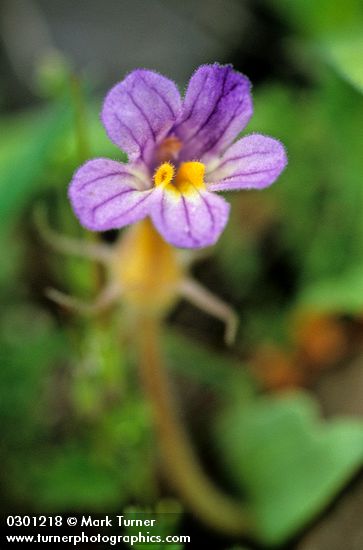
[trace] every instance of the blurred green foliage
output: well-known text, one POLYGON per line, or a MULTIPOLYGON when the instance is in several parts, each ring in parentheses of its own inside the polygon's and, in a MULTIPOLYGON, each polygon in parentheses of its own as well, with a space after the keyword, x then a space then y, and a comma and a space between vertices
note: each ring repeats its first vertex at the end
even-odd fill
MULTIPOLYGON (((254 91, 255 114, 247 130, 270 134, 282 140, 289 154, 289 166, 277 184, 262 194, 252 192, 232 197, 233 213, 228 227, 215 250, 214 264, 221 293, 229 296, 241 317, 241 326, 235 350, 217 352, 214 338, 202 345, 197 338, 201 327, 193 326, 193 338, 181 335, 177 327, 165 334, 165 353, 174 376, 218 396, 219 420, 209 433, 221 464, 225 464, 237 492, 244 496, 255 514, 257 538, 270 545, 284 542, 326 506, 359 467, 363 458, 363 427, 357 419, 319 422, 312 396, 299 393, 284 398, 261 396, 256 381, 246 373, 246 350, 251 351, 266 341, 288 342, 292 317, 303 310, 361 316, 363 309, 363 161, 362 148, 363 92, 362 46, 363 24, 362 3, 356 0, 293 1, 271 0, 270 5, 285 20, 291 34, 287 43, 306 82, 303 87, 293 82, 267 82, 254 91)), ((95 291, 95 268, 85 261, 57 256, 42 243, 32 224, 32 213, 39 200, 46 204, 52 226, 63 233, 88 238, 71 213, 66 194, 69 178, 81 160, 79 132, 83 131, 83 145, 91 156, 125 158, 107 139, 98 118, 100 100, 81 90, 84 111, 83 130, 79 126, 79 105, 71 89, 30 112, 1 115, 0 158, 0 243, 3 253, 0 265, 1 298, 0 329, 0 413, 4 429, 0 446, 3 470, 7 472, 1 483, 8 506, 28 508, 36 512, 80 510, 101 511, 117 509, 129 503, 150 504, 158 499, 155 446, 149 412, 140 392, 134 358, 127 345, 127 324, 118 310, 106 321, 83 320, 60 312, 44 299, 43 288, 52 284, 72 294, 90 298, 95 291)), ((201 265, 201 277, 208 278, 201 265)))
MULTIPOLYGON (((154 507, 142 507, 132 506, 125 509, 126 519, 155 519, 155 524, 152 528, 143 526, 140 531, 140 527, 130 525, 125 528, 125 534, 131 538, 132 536, 137 537, 140 532, 144 535, 146 540, 147 535, 156 537, 157 536, 164 540, 167 536, 176 534, 179 528, 183 510, 178 502, 170 499, 164 499, 157 502, 154 507)), ((176 543, 158 543, 154 542, 152 545, 155 550, 183 550, 184 545, 176 543)), ((136 542, 132 543, 130 542, 128 546, 137 550, 142 550, 150 546, 150 543, 136 542)))
MULTIPOLYGON (((21 211, 30 199, 38 192, 51 158, 61 145, 61 140, 70 125, 70 110, 66 103, 60 101, 59 104, 52 105, 38 113, 25 114, 25 116, 1 120, 2 131, 0 142, 0 213, 2 221, 1 231, 5 231, 10 224, 14 222, 21 211)), ((55 177, 50 175, 51 180, 55 177)))
POLYGON ((246 494, 247 502, 251 505, 256 523, 258 536, 266 543, 273 544, 279 543, 289 537, 314 516, 346 482, 361 463, 363 451, 363 427, 361 423, 346 419, 326 424, 318 420, 315 403, 307 396, 302 393, 282 398, 261 398, 247 405, 235 406, 224 412, 219 425, 220 436, 229 472, 235 481, 246 494))

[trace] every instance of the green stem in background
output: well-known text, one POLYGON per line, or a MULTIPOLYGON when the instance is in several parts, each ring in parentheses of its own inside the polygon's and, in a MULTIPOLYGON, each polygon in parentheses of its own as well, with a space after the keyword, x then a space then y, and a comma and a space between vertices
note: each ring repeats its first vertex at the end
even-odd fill
POLYGON ((74 112, 75 135, 76 139, 77 154, 79 163, 82 163, 90 157, 90 148, 88 138, 86 119, 86 104, 84 99, 84 95, 82 87, 82 83, 78 76, 72 74, 70 77, 70 89, 74 112))
MULTIPOLYGON (((74 113, 74 135, 75 135, 78 164, 84 162, 91 157, 91 151, 88 138, 87 119, 87 110, 83 86, 81 79, 76 74, 70 74, 70 90, 74 113)), ((103 272, 101 266, 95 263, 93 271, 94 287, 95 294, 99 292, 103 285, 103 272)), ((93 243, 99 243, 99 237, 97 233, 92 233, 87 231, 85 234, 87 240, 93 243)))
POLYGON ((190 440, 176 412, 166 373, 159 352, 160 326, 157 320, 151 317, 144 316, 140 321, 139 327, 141 360, 141 375, 146 393, 151 405, 158 437, 165 474, 182 500, 197 517, 212 528, 231 535, 239 535, 246 534, 251 527, 247 511, 241 504, 225 495, 209 480, 196 457, 190 440))

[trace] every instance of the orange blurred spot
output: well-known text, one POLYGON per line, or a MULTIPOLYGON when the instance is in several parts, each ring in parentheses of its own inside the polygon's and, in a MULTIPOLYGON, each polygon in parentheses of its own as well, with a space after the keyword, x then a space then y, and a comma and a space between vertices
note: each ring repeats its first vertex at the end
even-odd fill
POLYGON ((293 339, 301 354, 303 354, 306 361, 310 362, 314 366, 325 367, 341 359, 347 351, 347 336, 341 322, 336 318, 330 315, 315 313, 306 313, 298 317, 293 328, 293 339))
POLYGON ((304 374, 293 353, 291 353, 271 344, 260 347, 256 354, 250 363, 251 369, 257 380, 261 382, 264 388, 273 391, 298 387, 304 384, 305 380, 304 374))

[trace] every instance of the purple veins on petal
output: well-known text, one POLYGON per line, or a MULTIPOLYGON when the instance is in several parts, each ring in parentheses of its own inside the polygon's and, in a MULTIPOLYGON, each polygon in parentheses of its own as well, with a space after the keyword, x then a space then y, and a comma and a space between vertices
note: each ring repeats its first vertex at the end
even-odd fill
POLYGON ((182 160, 189 160, 197 158, 203 159, 204 154, 208 156, 222 152, 237 136, 247 123, 252 113, 252 100, 250 92, 250 82, 245 76, 233 70, 231 66, 214 65, 202 65, 192 76, 187 89, 183 105, 183 113, 180 120, 175 129, 176 135, 183 141, 184 145, 181 156, 182 160))
POLYGON ((86 163, 78 169, 74 176, 69 189, 69 197, 73 208, 82 225, 91 230, 102 231, 119 228, 142 219, 148 215, 152 190, 144 191, 139 191, 141 181, 132 171, 132 166, 107 159, 94 159, 86 163))
POLYGON ((155 146, 165 138, 179 116, 181 109, 181 98, 176 86, 172 81, 152 71, 139 69, 132 72, 121 82, 115 85, 106 96, 101 115, 104 126, 111 140, 128 154, 130 160, 142 159, 146 164, 150 161, 154 153, 155 146))
POLYGON ((249 80, 230 66, 216 64, 200 66, 190 80, 183 102, 175 85, 172 81, 152 71, 142 69, 131 72, 124 80, 113 87, 105 98, 101 115, 104 126, 111 140, 128 154, 129 163, 125 164, 105 159, 95 159, 84 164, 74 175, 69 190, 69 196, 74 210, 82 225, 91 230, 100 231, 121 227, 150 216, 159 232, 170 244, 184 248, 198 248, 213 245, 225 227, 229 213, 229 203, 212 192, 254 188, 261 189, 273 183, 287 163, 286 151, 279 141, 266 136, 255 134, 243 138, 231 145, 248 121, 253 111, 249 80))
POLYGON ((182 248, 199 248, 213 245, 225 227, 229 214, 229 205, 223 198, 206 191, 197 191, 190 193, 182 193, 178 191, 158 190, 154 197, 155 202, 151 212, 151 217, 156 228, 169 243, 182 248))
POLYGON ((247 189, 251 188, 262 189, 272 184, 280 174, 287 164, 287 158, 285 150, 282 144, 276 139, 258 134, 252 134, 239 140, 230 147, 221 158, 216 166, 207 172, 206 177, 208 184, 208 189, 212 191, 217 191, 247 189))

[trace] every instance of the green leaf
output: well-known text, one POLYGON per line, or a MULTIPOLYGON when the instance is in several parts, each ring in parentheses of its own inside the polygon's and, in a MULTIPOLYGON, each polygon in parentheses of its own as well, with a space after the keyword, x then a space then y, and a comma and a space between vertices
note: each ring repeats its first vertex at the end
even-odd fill
POLYGON ((344 0, 344 4, 341 0, 293 0, 271 0, 272 5, 290 20, 290 21, 306 35, 321 35, 334 30, 351 29, 357 22, 363 18, 363 6, 361 0, 344 0))
POLYGON ((363 461, 363 423, 347 419, 326 423, 319 421, 315 404, 310 397, 302 393, 297 393, 283 398, 269 397, 260 399, 250 406, 242 408, 233 408, 222 417, 219 426, 219 437, 223 443, 226 463, 235 481, 247 496, 247 500, 255 519, 257 537, 267 544, 276 544, 281 543, 293 534, 324 508, 350 478, 363 461))
POLYGON ((358 266, 347 271, 339 276, 319 280, 303 288, 297 302, 297 307, 322 312, 344 314, 360 314, 363 309, 363 266, 358 266))
POLYGON ((360 32, 351 34, 347 36, 334 36, 322 45, 322 52, 325 58, 338 73, 343 78, 363 93, 363 24, 360 32))
POLYGON ((25 128, 20 128, 18 122, 14 127, 8 122, 5 126, 5 130, 8 134, 11 145, 3 146, 0 156, 0 214, 2 222, 2 229, 6 228, 16 217, 24 206, 29 198, 44 180, 44 170, 52 155, 55 151, 65 133, 70 121, 70 108, 63 102, 42 111, 38 117, 25 118, 25 128))

